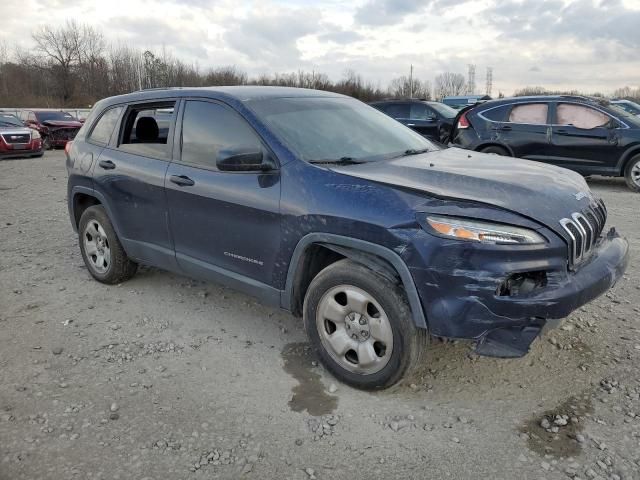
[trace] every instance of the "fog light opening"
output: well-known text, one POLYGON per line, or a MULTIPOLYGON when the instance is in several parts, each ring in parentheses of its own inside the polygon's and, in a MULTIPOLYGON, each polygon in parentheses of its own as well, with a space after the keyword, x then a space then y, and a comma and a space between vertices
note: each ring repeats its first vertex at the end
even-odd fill
POLYGON ((545 287, 547 284, 547 278, 546 271, 535 271, 533 272, 524 272, 512 274, 499 285, 496 291, 496 296, 519 296, 528 294, 536 289, 545 287))

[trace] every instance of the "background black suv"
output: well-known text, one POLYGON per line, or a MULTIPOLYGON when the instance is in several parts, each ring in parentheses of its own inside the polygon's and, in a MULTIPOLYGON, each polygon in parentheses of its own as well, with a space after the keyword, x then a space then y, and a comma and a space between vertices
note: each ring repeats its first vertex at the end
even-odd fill
POLYGON ((491 101, 466 109, 459 113, 452 137, 453 143, 464 148, 489 153, 512 156, 554 164, 574 170, 584 175, 625 176, 628 186, 635 191, 640 191, 640 118, 605 100, 574 96, 538 96, 534 97, 520 97, 491 101))
POLYGON ((449 106, 442 103, 415 99, 407 99, 405 100, 390 100, 374 102, 370 103, 370 105, 397 120, 415 131, 428 138, 442 143, 446 143, 455 119, 458 112, 449 106))

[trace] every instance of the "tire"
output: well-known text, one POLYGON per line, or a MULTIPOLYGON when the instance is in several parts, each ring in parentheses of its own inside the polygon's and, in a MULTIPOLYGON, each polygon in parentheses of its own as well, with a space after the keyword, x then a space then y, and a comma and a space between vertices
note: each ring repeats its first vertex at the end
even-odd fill
POLYGON ((490 154, 494 154, 502 156, 510 156, 508 151, 504 148, 499 146, 493 145, 492 146, 488 146, 481 149, 480 152, 490 154))
POLYGON ((79 223, 78 231, 80 247, 83 259, 90 273, 97 281, 107 284, 118 284, 131 278, 136 273, 137 264, 128 258, 119 240, 104 208, 100 205, 88 207, 83 213, 79 223))
POLYGON ((632 190, 636 192, 640 192, 640 154, 631 159, 628 163, 625 168, 624 176, 628 187, 632 190))
POLYGON ((400 287, 369 269, 346 258, 328 266, 313 279, 306 293, 303 310, 305 328, 313 348, 324 365, 337 379, 356 388, 367 390, 384 389, 396 384, 402 377, 413 372, 420 363, 428 343, 429 336, 427 330, 417 328, 414 323, 405 293, 400 287))

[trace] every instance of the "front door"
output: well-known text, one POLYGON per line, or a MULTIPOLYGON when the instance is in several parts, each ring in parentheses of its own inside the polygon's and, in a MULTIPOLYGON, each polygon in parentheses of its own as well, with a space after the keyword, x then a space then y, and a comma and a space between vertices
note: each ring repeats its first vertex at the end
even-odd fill
POLYGON ((554 148, 555 163, 561 166, 572 169, 584 174, 611 173, 616 171, 616 166, 624 150, 618 145, 617 122, 608 115, 594 108, 585 105, 569 103, 558 103, 555 110, 554 120, 552 130, 552 144, 554 148))
POLYGON ((275 259, 280 247, 280 178, 278 170, 239 172, 219 171, 215 165, 219 150, 234 148, 262 148, 269 155, 256 132, 238 113, 223 104, 202 100, 189 100, 185 103, 179 135, 181 147, 176 160, 169 166, 165 181, 171 226, 178 265, 188 274, 206 279, 219 280, 259 296, 271 290, 275 259))

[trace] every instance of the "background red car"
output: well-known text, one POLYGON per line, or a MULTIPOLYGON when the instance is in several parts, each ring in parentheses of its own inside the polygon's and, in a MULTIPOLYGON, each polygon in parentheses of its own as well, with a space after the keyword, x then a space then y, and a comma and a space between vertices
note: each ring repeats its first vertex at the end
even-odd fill
POLYGON ((82 123, 68 112, 60 111, 37 110, 23 111, 23 117, 25 124, 29 127, 38 131, 42 138, 43 148, 46 149, 57 147, 64 147, 68 141, 73 140, 78 131, 82 127, 82 123))
POLYGON ((13 114, 9 113, 0 112, 0 158, 15 157, 39 157, 43 155, 41 138, 38 132, 25 126, 21 120, 13 114))

